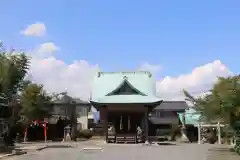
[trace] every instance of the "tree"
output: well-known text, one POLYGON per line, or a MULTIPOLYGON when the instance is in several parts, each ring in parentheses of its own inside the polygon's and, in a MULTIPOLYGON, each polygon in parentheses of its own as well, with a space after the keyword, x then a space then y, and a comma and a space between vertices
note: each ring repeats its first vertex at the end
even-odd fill
POLYGON ((202 114, 205 120, 210 122, 215 121, 223 120, 224 122, 225 123, 230 125, 230 126, 234 131, 234 135, 236 142, 234 148, 235 151, 240 154, 240 75, 235 75, 237 76, 231 76, 226 78, 220 77, 213 87, 206 96, 202 97, 195 98, 190 94, 186 91, 184 91, 185 97, 186 95, 186 100, 187 100, 193 103, 197 110, 199 110, 202 114))
POLYGON ((0 45, 0 89, 1 93, 4 93, 8 99, 8 100, 15 96, 16 95, 23 89, 24 83, 24 79, 28 71, 29 67, 29 56, 28 58, 24 52, 15 53, 17 52, 14 50, 8 52, 4 50, 6 49, 0 45))
MULTIPOLYGON (((29 63, 29 57, 28 57, 23 53, 25 52, 20 52, 13 50, 9 50, 9 51, 5 49, 2 43, 0 43, 0 104, 1 118, 6 120, 3 122, 7 122, 11 125, 9 125, 9 129, 5 131, 1 130, 0 131, 1 136, 4 135, 4 140, 5 144, 9 145, 13 145, 12 138, 11 129, 16 119, 15 108, 17 106, 19 106, 18 96, 22 89, 23 89, 23 85, 24 79, 28 71, 29 63)), ((1 125, 3 124, 2 122, 1 125)))
POLYGON ((21 114, 26 118, 26 122, 28 123, 34 120, 42 120, 47 117, 50 116, 51 108, 51 97, 48 95, 47 94, 43 88, 43 85, 40 85, 32 83, 25 88, 21 95, 21 106, 22 104, 21 114))
POLYGON ((240 120, 240 76, 231 76, 226 78, 220 77, 213 87, 206 96, 198 97, 196 98, 184 90, 184 95, 185 93, 186 100, 191 102, 195 105, 197 110, 201 112, 205 119, 205 120, 210 121, 222 120, 226 123, 230 124, 232 127, 236 121, 240 120))
MULTIPOLYGON (((12 108, 13 110, 16 105, 17 105, 18 101, 19 94, 22 90, 24 86, 24 79, 28 71, 29 67, 29 57, 28 57, 23 53, 25 52, 18 52, 14 50, 8 51, 4 48, 2 44, 0 44, 0 96, 1 94, 0 103, 2 106, 7 106, 12 108)), ((14 120, 14 117, 12 117, 12 120, 14 120)))

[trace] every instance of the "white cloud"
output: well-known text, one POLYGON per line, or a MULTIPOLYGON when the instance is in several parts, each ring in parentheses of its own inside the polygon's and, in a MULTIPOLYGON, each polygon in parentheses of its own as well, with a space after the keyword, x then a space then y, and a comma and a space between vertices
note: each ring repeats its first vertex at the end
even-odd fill
POLYGON ((184 95, 182 94, 182 90, 184 89, 188 91, 194 95, 200 95, 204 92, 208 91, 219 76, 223 77, 228 76, 233 74, 220 60, 216 60, 212 62, 198 67, 194 68, 191 73, 183 74, 177 77, 171 77, 167 76, 161 80, 157 81, 157 88, 158 96, 164 99, 171 100, 182 100, 184 99, 184 95))
POLYGON ((41 23, 34 23, 36 24, 32 24, 28 26, 25 30, 21 31, 21 35, 22 34, 26 36, 38 36, 36 37, 44 36, 46 33, 46 29, 45 24, 41 23))
MULTIPOLYGON (((51 54, 59 49, 52 43, 45 43, 35 50, 36 55, 32 57, 31 65, 31 69, 29 73, 29 78, 38 83, 44 84, 45 88, 50 92, 61 92, 66 91, 72 96, 81 98, 84 100, 88 100, 91 92, 91 84, 94 76, 100 69, 98 65, 90 65, 87 61, 81 60, 75 61, 70 64, 68 64, 63 61, 57 59, 51 54), (40 53, 45 56, 36 56, 40 53)), ((157 81, 156 86, 158 95, 161 99, 166 100, 185 100, 181 90, 185 89, 195 95, 199 95, 204 92, 208 91, 216 80, 217 76, 228 76, 233 74, 220 60, 216 60, 212 62, 198 67, 194 68, 191 73, 183 74, 176 77, 171 77, 167 76, 162 79, 157 81)), ((139 68, 144 68, 155 72, 159 71, 159 66, 145 63, 139 68)))
POLYGON ((159 65, 154 64, 150 64, 146 62, 144 63, 140 66, 138 70, 145 71, 149 71, 154 74, 155 74, 161 70, 161 66, 159 65))
POLYGON ((50 56, 57 51, 61 49, 52 42, 47 42, 42 44, 36 49, 35 54, 37 54, 39 56, 44 56, 42 57, 46 56, 50 56))
POLYGON ((29 74, 28 79, 30 79, 37 83, 43 84, 48 92, 55 92, 59 93, 60 92, 67 91, 70 96, 81 98, 84 100, 88 100, 90 96, 91 90, 91 85, 93 78, 97 71, 99 71, 98 65, 91 65, 87 62, 83 60, 75 61, 71 64, 67 64, 64 62, 55 58, 54 56, 50 55, 43 58, 38 56, 34 56, 32 55, 30 70, 29 74))
MULTIPOLYGON (((72 64, 67 64, 60 60, 58 60, 52 56, 44 59, 33 58, 31 68, 31 79, 35 81, 44 85, 48 91, 53 92, 58 92, 67 91, 70 95, 75 97, 79 97, 83 99, 88 99, 91 91, 91 84, 94 76, 96 72, 100 70, 98 65, 91 65, 86 61, 82 60, 73 62, 72 64)), ((177 77, 165 77, 164 79, 157 81, 157 92, 159 97, 165 100, 184 100, 184 97, 181 91, 185 89, 194 94, 194 95, 198 95, 208 90, 212 85, 215 81, 217 76, 227 76, 232 74, 230 70, 223 64, 219 61, 214 61, 214 62, 195 68, 191 73, 182 75, 177 77)))
POLYGON ((93 78, 95 74, 99 69, 97 65, 92 65, 88 64, 88 62, 82 60, 80 61, 76 61, 71 64, 67 64, 60 60, 58 60, 54 57, 49 57, 42 60, 38 59, 33 59, 32 62, 30 74, 31 74, 31 79, 34 81, 38 83, 44 84, 45 88, 50 92, 55 92, 59 93, 60 92, 67 91, 70 96, 82 98, 84 100, 88 100, 90 96, 91 90, 91 85, 93 78))

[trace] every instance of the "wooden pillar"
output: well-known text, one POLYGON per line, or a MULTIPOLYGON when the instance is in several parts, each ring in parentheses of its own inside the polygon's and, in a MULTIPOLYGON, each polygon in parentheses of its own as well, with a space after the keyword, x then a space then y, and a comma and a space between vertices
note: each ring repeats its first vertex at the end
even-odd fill
POLYGON ((149 132, 148 123, 148 117, 149 111, 148 113, 148 109, 147 107, 144 115, 144 129, 145 139, 145 143, 148 144, 149 143, 148 138, 148 130, 149 132))
POLYGON ((105 114, 106 112, 105 107, 101 106, 100 110, 99 111, 100 116, 99 119, 101 120, 105 120, 106 116, 105 114))

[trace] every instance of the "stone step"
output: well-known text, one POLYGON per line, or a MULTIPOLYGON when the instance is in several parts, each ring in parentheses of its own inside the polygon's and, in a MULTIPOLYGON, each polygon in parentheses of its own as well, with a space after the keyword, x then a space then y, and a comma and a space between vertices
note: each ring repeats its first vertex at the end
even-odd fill
POLYGON ((121 136, 117 136, 116 139, 116 143, 136 143, 136 137, 132 136, 127 136, 125 137, 121 136))

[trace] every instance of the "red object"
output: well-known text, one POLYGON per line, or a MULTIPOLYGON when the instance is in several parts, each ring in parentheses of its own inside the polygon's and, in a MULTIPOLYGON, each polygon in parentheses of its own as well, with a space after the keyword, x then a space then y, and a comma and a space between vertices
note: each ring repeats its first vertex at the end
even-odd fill
POLYGON ((44 119, 44 134, 45 140, 47 137, 47 130, 46 121, 44 119))

